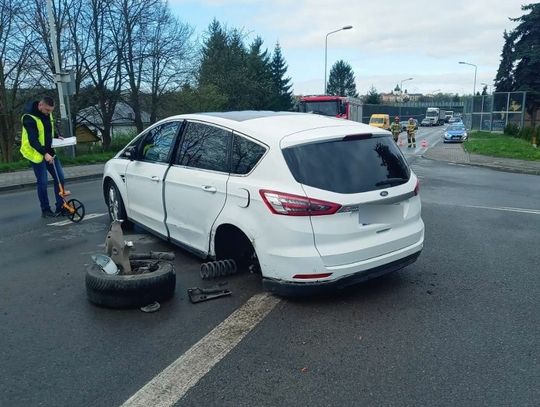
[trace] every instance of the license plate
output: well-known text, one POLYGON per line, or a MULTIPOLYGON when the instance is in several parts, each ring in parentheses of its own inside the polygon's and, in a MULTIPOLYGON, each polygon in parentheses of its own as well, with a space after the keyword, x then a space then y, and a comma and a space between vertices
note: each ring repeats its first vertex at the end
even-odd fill
POLYGON ((364 225, 369 224, 390 224, 400 222, 403 218, 403 206, 399 203, 395 204, 371 204, 359 205, 359 223, 364 225))

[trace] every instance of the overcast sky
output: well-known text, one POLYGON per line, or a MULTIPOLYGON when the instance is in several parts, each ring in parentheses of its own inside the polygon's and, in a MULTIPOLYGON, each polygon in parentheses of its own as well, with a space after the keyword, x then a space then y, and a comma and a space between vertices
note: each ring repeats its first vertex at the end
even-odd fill
POLYGON ((319 94, 324 92, 324 55, 326 34, 347 25, 352 25, 353 29, 332 34, 328 37, 328 72, 336 60, 342 59, 350 64, 355 74, 358 93, 365 94, 372 85, 380 92, 390 92, 401 80, 414 77, 402 85, 410 93, 431 93, 437 91, 464 94, 472 94, 475 68, 457 63, 463 61, 477 65, 476 91, 481 90, 483 82, 492 85, 500 60, 504 30, 511 30, 517 25, 508 18, 523 16, 520 6, 534 1, 506 0, 469 0, 439 1, 411 0, 407 1, 393 0, 364 1, 346 0, 169 0, 175 14, 195 28, 197 35, 202 35, 214 17, 228 27, 242 29, 247 36, 247 44, 258 35, 262 37, 265 47, 272 51, 276 42, 280 43, 288 68, 287 74, 291 77, 295 94, 319 94))

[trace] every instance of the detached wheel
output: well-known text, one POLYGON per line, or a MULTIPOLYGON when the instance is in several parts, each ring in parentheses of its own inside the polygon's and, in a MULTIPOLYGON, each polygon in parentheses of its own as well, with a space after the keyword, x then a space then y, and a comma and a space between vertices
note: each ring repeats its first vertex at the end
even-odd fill
POLYGON ((107 195, 106 195, 108 211, 111 222, 117 220, 123 220, 123 227, 128 227, 132 225, 127 219, 127 215, 124 203, 119 191, 117 187, 114 182, 110 182, 107 188, 107 195))
POLYGON ((119 309, 128 308, 138 308, 152 303, 156 301, 161 302, 170 299, 174 294, 176 283, 176 276, 172 264, 165 262, 158 262, 158 269, 152 272, 134 275, 111 275, 104 272, 100 267, 93 263, 88 266, 86 274, 86 288, 88 300, 92 303, 103 307, 119 309))

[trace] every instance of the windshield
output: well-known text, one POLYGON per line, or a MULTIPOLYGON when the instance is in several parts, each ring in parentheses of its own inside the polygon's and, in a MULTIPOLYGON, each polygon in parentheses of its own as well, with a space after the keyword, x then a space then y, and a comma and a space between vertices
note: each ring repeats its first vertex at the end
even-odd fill
POLYGON ((339 114, 338 107, 338 101, 334 100, 329 101, 312 101, 314 102, 306 101, 302 101, 300 104, 300 111, 303 112, 319 114, 329 116, 335 117, 339 114))
POLYGON ((463 131, 465 130, 464 126, 460 125, 453 125, 448 127, 447 131, 463 131))
POLYGON ((426 117, 438 117, 438 113, 433 111, 430 111, 426 112, 426 117))
POLYGON ((290 147, 283 150, 284 157, 293 176, 300 183, 313 187, 333 192, 349 194, 381 189, 406 183, 410 176, 410 171, 405 159, 393 139, 389 136, 355 135, 343 139, 290 147))
POLYGON ((383 118, 371 118, 370 121, 370 123, 384 123, 384 122, 383 118))

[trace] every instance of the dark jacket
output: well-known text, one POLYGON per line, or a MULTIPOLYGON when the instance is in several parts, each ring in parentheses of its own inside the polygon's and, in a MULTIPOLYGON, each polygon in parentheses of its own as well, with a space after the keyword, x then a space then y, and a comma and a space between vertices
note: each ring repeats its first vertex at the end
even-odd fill
POLYGON ((37 117, 43 122, 45 133, 45 145, 42 147, 38 140, 38 129, 35 121, 32 117, 24 116, 23 121, 23 126, 25 127, 28 134, 28 139, 31 146, 40 153, 44 155, 47 153, 54 156, 55 152, 52 146, 52 127, 55 123, 51 123, 50 117, 41 113, 38 109, 38 100, 33 102, 30 102, 25 106, 24 113, 37 117))

